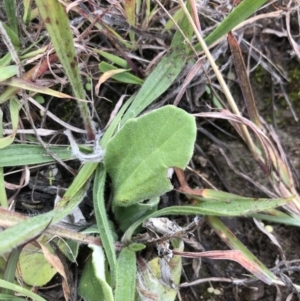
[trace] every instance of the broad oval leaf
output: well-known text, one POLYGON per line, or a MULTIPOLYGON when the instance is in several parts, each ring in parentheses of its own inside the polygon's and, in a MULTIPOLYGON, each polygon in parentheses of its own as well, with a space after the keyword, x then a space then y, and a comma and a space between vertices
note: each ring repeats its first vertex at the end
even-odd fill
POLYGON ((138 118, 132 119, 125 123, 123 127, 110 141, 107 146, 104 161, 107 170, 112 179, 114 191, 114 199, 113 201, 115 206, 128 206, 144 200, 159 196, 171 190, 172 186, 167 176, 167 172, 168 168, 173 167, 185 168, 191 158, 196 135, 196 130, 195 119, 190 115, 184 111, 173 106, 166 106, 146 114, 138 118))
POLYGON ((40 248, 32 244, 27 244, 24 248, 21 254, 19 263, 22 274, 22 278, 24 282, 28 285, 42 286, 48 283, 53 277, 57 272, 51 265, 51 264, 47 262, 43 253, 40 248))

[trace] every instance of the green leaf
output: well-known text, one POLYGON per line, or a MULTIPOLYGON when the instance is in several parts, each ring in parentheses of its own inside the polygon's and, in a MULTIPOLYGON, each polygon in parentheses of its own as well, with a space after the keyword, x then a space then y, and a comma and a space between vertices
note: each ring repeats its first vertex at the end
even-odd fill
POLYGON ((300 222, 299 218, 292 216, 289 215, 285 213, 275 209, 273 209, 266 212, 265 211, 266 214, 257 213, 251 214, 250 214, 247 216, 253 217, 260 220, 265 220, 274 223, 276 223, 288 225, 300 227, 300 222))
MULTIPOLYGON (((22 89, 40 93, 60 98, 74 98, 69 95, 58 91, 56 91, 50 88, 41 86, 40 85, 30 81, 19 78, 11 78, 7 80, 2 82, 1 84, 10 86, 11 87, 22 89)), ((10 95, 6 93, 1 95, 0 99, 0 103, 4 102, 9 98, 8 95, 11 96, 10 95)))
MULTIPOLYGON (((22 278, 24 282, 28 285, 42 286, 48 283, 53 277, 57 272, 46 259, 43 253, 40 248, 32 244, 27 244, 24 248, 21 254, 19 263, 22 274, 22 278)), ((49 249, 51 247, 47 246, 49 249)))
POLYGON ((14 132, 11 134, 3 138, 0 138, 0 149, 4 148, 8 146, 13 143, 18 127, 19 123, 19 111, 21 107, 21 105, 18 100, 14 97, 12 97, 10 101, 9 109, 11 117, 12 128, 14 132))
POLYGON ((134 97, 132 96, 123 104, 118 113, 114 118, 106 131, 103 136, 100 142, 101 147, 105 150, 108 143, 118 127, 120 123, 120 121, 124 113, 128 108, 132 102, 134 97))
POLYGON ((289 202, 292 198, 292 197, 285 199, 259 199, 240 197, 236 195, 235 199, 232 198, 230 199, 218 201, 219 200, 212 201, 208 201, 202 202, 197 205, 185 206, 173 206, 164 208, 138 220, 129 227, 125 233, 122 240, 128 242, 126 241, 130 241, 132 235, 137 227, 143 223, 147 219, 153 217, 165 216, 170 215, 201 215, 224 216, 237 216, 250 214, 256 212, 268 210, 276 207, 281 206, 289 202))
POLYGON ((84 267, 84 269, 81 277, 78 291, 80 296, 84 299, 82 300, 92 301, 105 300, 101 285, 99 282, 99 279, 95 277, 95 273, 94 268, 92 262, 92 258, 90 257, 87 261, 84 267))
POLYGON ((26 299, 17 297, 13 295, 3 294, 5 293, 0 293, 0 300, 11 301, 26 301, 26 299))
POLYGON ((51 217, 46 218, 41 215, 31 218, 26 220, 12 227, 0 232, 0 239, 1 243, 0 248, 0 254, 3 254, 20 245, 25 243, 41 234, 51 222, 51 217))
POLYGON ((135 251, 131 250, 130 246, 123 249, 120 254, 118 259, 117 268, 117 278, 115 294, 115 301, 134 301, 135 294, 136 280, 136 274, 137 270, 136 263, 136 255, 135 251))
POLYGON ((128 248, 133 251, 136 252, 138 252, 146 248, 146 246, 144 244, 140 243, 133 243, 129 245, 128 248))
POLYGON ((60 60, 64 68, 72 86, 74 90, 75 94, 78 98, 83 98, 84 94, 83 88, 79 72, 76 53, 75 51, 73 39, 68 17, 65 9, 62 4, 57 1, 53 1, 35 0, 37 6, 39 10, 40 14, 44 21, 48 32, 51 38, 51 41, 60 60), (75 92, 80 90, 79 95, 75 92))
MULTIPOLYGON (((37 145, 32 145, 14 144, 0 150, 0 167, 7 167, 27 165, 45 163, 52 162, 55 160, 51 156, 47 154, 45 149, 41 146, 37 145)), ((72 159, 73 157, 69 148, 65 146, 61 147, 58 146, 54 147, 49 147, 49 150, 62 160, 72 159)))
POLYGON ((6 66, 11 63, 12 58, 10 53, 9 52, 5 54, 0 60, 0 66, 4 67, 5 66, 6 66))
MULTIPOLYGON (((3 280, 9 281, 10 282, 14 282, 15 276, 17 269, 18 262, 20 253, 21 253, 22 247, 16 247, 18 248, 14 248, 10 253, 7 262, 4 272, 3 276, 3 280)), ((14 295, 12 294, 14 293, 7 289, 2 289, 1 292, 5 294, 10 294, 14 295)))
MULTIPOLYGON (((39 234, 42 233, 45 227, 51 221, 55 223, 62 219, 73 211, 79 205, 86 193, 87 187, 85 186, 79 186, 77 190, 71 189, 67 196, 66 195, 62 198, 68 200, 67 206, 59 210, 57 208, 47 213, 22 221, 16 225, 0 233, 1 244, 0 247, 0 253, 6 252, 13 248, 34 238, 39 234)), ((49 281, 56 272, 46 260, 44 256, 39 249, 29 243, 23 250, 20 259, 20 264, 24 281, 28 284, 35 285, 43 285, 49 281), (32 266, 37 267, 32 270, 32 266)), ((61 248, 64 252, 67 247, 65 243, 61 241, 61 248)), ((5 215, 3 215, 1 219, 5 219, 5 215)), ((50 238, 46 236, 45 239, 47 240, 50 238)), ((76 235, 74 232, 74 239, 76 235)))
POLYGON ((222 223, 218 217, 213 216, 209 216, 205 219, 208 223, 221 239, 233 250, 239 250, 245 258, 244 260, 239 260, 236 257, 236 261, 240 263, 243 267, 249 271, 259 279, 269 285, 271 285, 277 278, 259 259, 252 254, 242 242, 238 240, 236 236, 222 223))
POLYGON ((109 301, 113 301, 113 294, 111 286, 107 283, 105 275, 105 256, 102 247, 96 246, 91 245, 90 247, 93 249, 92 260, 93 266, 95 271, 95 275, 96 277, 99 281, 101 285, 103 293, 105 300, 109 301))
POLYGON ((155 197, 157 198, 153 198, 146 202, 134 204, 125 208, 123 207, 116 207, 114 210, 114 216, 117 221, 120 228, 124 233, 132 223, 139 219, 143 216, 151 214, 153 212, 157 211, 157 207, 159 202, 159 197, 155 197))
POLYGON ((139 114, 150 104, 155 100, 163 93, 168 89, 177 77, 185 64, 187 56, 183 50, 175 48, 170 50, 172 51, 165 56, 151 73, 142 86, 135 98, 129 110, 125 114, 122 120, 122 124, 126 121, 137 116, 139 114))
POLYGON ((79 289, 79 293, 85 300, 94 301, 102 300, 109 301, 113 301, 113 293, 110 285, 107 283, 105 275, 105 258, 104 253, 102 248, 98 246, 89 246, 93 249, 92 260, 88 261, 84 268, 83 274, 81 278, 79 289))
MULTIPOLYGON (((138 85, 142 85, 144 81, 136 76, 130 73, 131 72, 124 71, 124 72, 117 74, 113 75, 112 78, 122 83, 125 83, 138 85)), ((99 65, 99 67, 100 71, 104 73, 113 70, 117 70, 119 69, 105 62, 101 62, 99 65)))
MULTIPOLYGON (((246 19, 252 14, 268 0, 244 0, 219 24, 219 25, 209 36, 205 38, 205 41, 207 45, 211 45, 212 44, 220 38, 222 37, 239 24, 246 19)), ((196 51, 200 51, 201 49, 200 45, 196 45, 195 47, 196 51)))
POLYGON ((97 53, 98 53, 115 64, 122 68, 126 69, 130 68, 130 67, 126 60, 123 59, 115 55, 108 52, 103 51, 95 49, 93 50, 97 53))
POLYGON ((190 50, 189 46, 185 41, 185 37, 189 40, 193 37, 193 30, 185 16, 184 17, 179 24, 181 31, 177 30, 172 40, 171 46, 168 52, 158 64, 145 81, 136 96, 131 106, 122 119, 122 125, 131 118, 134 118, 166 91, 176 79, 184 66, 187 60, 190 50), (181 32, 183 32, 185 36, 184 38, 181 32))
POLYGON ((0 82, 10 78, 15 75, 17 74, 18 70, 17 66, 13 65, 8 66, 2 67, 0 65, 0 82))
POLYGON ((4 0, 4 6, 6 13, 9 25, 9 26, 16 36, 18 36, 18 23, 17 16, 16 12, 17 12, 16 0, 4 0))
MULTIPOLYGON (((74 95, 79 99, 85 99, 85 93, 79 70, 72 34, 70 27, 69 20, 65 7, 58 1, 35 0, 41 16, 45 23, 45 25, 50 36, 53 46, 71 84, 74 95)), ((79 101, 77 102, 86 130, 88 131, 88 135, 95 130, 90 116, 88 106, 86 102, 79 101)))
MULTIPOLYGON (((47 260, 44 253, 40 247, 34 244, 29 244, 24 247, 20 256, 19 265, 22 275, 22 280, 28 285, 42 286, 48 283, 53 277, 57 272, 53 267, 47 260)), ((53 236, 51 237, 48 235, 43 235, 38 241, 43 244, 44 248, 48 249, 49 253, 54 254, 55 252, 52 247, 48 243, 49 239, 53 240, 53 236)), ((63 239, 59 238, 54 240, 61 251, 67 256, 69 251, 69 245, 63 239)))
POLYGON ((115 281, 116 275, 115 276, 116 270, 117 260, 115 251, 114 242, 107 216, 106 211, 104 196, 104 189, 106 174, 105 170, 104 170, 103 166, 97 168, 94 182, 93 197, 94 203, 94 207, 97 224, 99 231, 101 240, 110 266, 112 281, 113 282, 115 281))
POLYGON ((28 26, 30 20, 31 10, 32 12, 31 5, 31 0, 24 0, 23 3, 23 7, 24 11, 22 21, 23 19, 23 23, 27 26, 28 26))
POLYGON ((16 51, 18 51, 21 45, 20 40, 18 36, 18 33, 13 31, 12 29, 5 24, 4 23, 2 24, 6 32, 6 33, 10 39, 11 41, 11 42, 15 48, 16 51))
POLYGON ((12 283, 8 282, 4 280, 0 279, 0 287, 6 288, 12 290, 30 298, 34 301, 46 301, 45 299, 27 289, 24 288, 18 285, 16 285, 12 283))
POLYGON ((167 172, 168 168, 173 167, 185 168, 191 158, 196 135, 196 130, 195 119, 190 115, 182 110, 172 106, 166 106, 146 114, 136 119, 130 119, 111 140, 107 146, 104 161, 106 168, 112 179, 114 194, 113 204, 116 206, 128 206, 144 200, 159 196, 166 192, 171 190, 172 186, 167 176, 167 172))
MULTIPOLYGON (((174 301, 177 295, 177 291, 161 281, 161 258, 156 257, 145 264, 146 263, 139 264, 137 281, 138 281, 137 289, 139 297, 136 298, 137 301, 150 300, 146 297, 149 295, 155 300, 174 301)), ((181 256, 173 256, 169 262, 165 264, 165 269, 169 269, 171 279, 175 285, 179 285, 180 281, 182 267, 182 263, 181 256)), ((178 239, 173 239, 172 243, 174 250, 183 252, 184 248, 184 245, 182 241, 178 239)))

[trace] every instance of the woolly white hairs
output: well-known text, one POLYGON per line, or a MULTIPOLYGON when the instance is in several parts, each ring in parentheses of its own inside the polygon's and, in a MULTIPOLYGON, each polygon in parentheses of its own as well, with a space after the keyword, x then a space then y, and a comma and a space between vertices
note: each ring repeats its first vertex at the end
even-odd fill
POLYGON ((85 154, 80 151, 78 145, 75 141, 70 130, 66 129, 64 133, 68 138, 70 145, 72 149, 72 154, 82 162, 102 162, 103 160, 104 155, 105 151, 100 147, 99 142, 100 139, 102 135, 101 131, 97 134, 94 143, 94 152, 91 154, 85 154))

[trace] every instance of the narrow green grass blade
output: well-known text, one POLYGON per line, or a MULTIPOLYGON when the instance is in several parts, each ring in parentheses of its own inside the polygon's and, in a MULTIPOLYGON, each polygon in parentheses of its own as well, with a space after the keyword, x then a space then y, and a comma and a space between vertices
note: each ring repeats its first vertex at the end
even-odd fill
POLYGON ((169 53, 164 57, 153 71, 146 80, 139 91, 134 100, 134 101, 129 109, 125 114, 122 120, 123 125, 128 119, 136 117, 140 113, 149 105, 168 89, 177 77, 185 64, 187 56, 185 52, 181 49, 175 48, 176 49, 171 49, 169 53))
MULTIPOLYGON (((0 167, 9 167, 27 165, 38 164, 52 162, 55 160, 51 156, 46 153, 45 149, 41 146, 35 145, 31 145, 13 144, 0 150, 0 167)), ((73 158, 71 151, 68 147, 64 146, 50 146, 48 150, 53 153, 59 158, 63 160, 67 160, 73 158)))
POLYGON ((99 166, 96 172, 95 179, 94 178, 93 197, 94 207, 96 219, 101 239, 110 268, 111 273, 112 283, 114 284, 116 277, 116 270, 117 260, 115 251, 114 242, 109 224, 107 217, 104 196, 104 188, 106 176, 106 172, 103 167, 104 166, 99 166))
MULTIPOLYGON (((209 36, 205 38, 206 45, 210 45, 222 37, 243 21, 245 20, 268 0, 243 0, 219 25, 209 36)), ((195 46, 196 51, 200 51, 201 47, 199 44, 195 46)))
MULTIPOLYGON (((124 72, 117 74, 113 75, 112 78, 122 83, 133 84, 138 85, 142 85, 144 81, 136 76, 127 71, 124 71, 124 72)), ((99 65, 99 67, 100 71, 104 73, 110 71, 114 70, 118 70, 119 69, 105 62, 101 62, 99 65)))
MULTIPOLYGON (((75 96, 80 99, 85 99, 85 93, 79 71, 77 59, 72 34, 70 27, 68 16, 65 9, 59 1, 35 0, 41 16, 45 23, 48 32, 51 38, 52 43, 69 80, 75 96)), ((94 134, 94 127, 91 120, 87 103, 79 101, 78 104, 85 127, 89 135, 94 134)), ((90 136, 89 139, 93 140, 94 137, 90 136)))
POLYGON ((23 4, 24 8, 23 18, 22 19, 24 24, 28 25, 29 21, 30 21, 31 13, 31 0, 23 0, 23 4))
POLYGON ((274 223, 278 223, 287 225, 300 227, 300 221, 297 217, 293 217, 286 214, 277 210, 273 209, 274 210, 269 210, 272 212, 267 212, 270 214, 265 214, 257 213, 248 215, 248 216, 253 217, 260 220, 263 220, 274 223))
POLYGON ((21 45, 20 40, 18 36, 10 27, 3 23, 2 24, 2 25, 4 28, 6 32, 7 36, 7 38, 9 38, 11 43, 15 49, 16 53, 19 50, 21 45))
POLYGON ((26 301, 26 299, 17 297, 13 295, 3 294, 5 293, 0 293, 0 300, 11 301, 26 301))
POLYGON ((26 220, 12 227, 5 230, 0 233, 0 239, 1 243, 0 248, 0 254, 6 253, 10 251, 14 248, 22 244, 27 242, 36 237, 44 231, 51 221, 51 215, 47 218, 41 215, 39 215, 26 220))
POLYGON ((96 49, 94 49, 95 52, 100 54, 101 55, 105 58, 109 60, 113 63, 117 65, 122 68, 126 69, 130 68, 130 67, 126 60, 123 59, 115 55, 108 52, 103 51, 96 49))
POLYGON ((0 167, 0 206, 4 208, 8 208, 8 202, 7 198, 6 191, 4 183, 4 171, 3 167, 0 167))
MULTIPOLYGON (((171 44, 171 47, 168 52, 145 81, 135 98, 132 104, 122 119, 122 125, 129 119, 135 117, 139 114, 149 105, 154 101, 168 89, 180 73, 187 60, 189 51, 189 46, 185 43, 185 39, 178 30, 175 34, 171 44)), ((187 39, 191 39, 193 31, 185 16, 180 23, 180 26, 187 39)))
POLYGON ((17 12, 16 5, 16 0, 4 0, 4 6, 6 14, 8 21, 9 27, 13 30, 16 35, 17 37, 18 35, 18 26, 16 12, 17 12))
POLYGON ((107 144, 113 135, 117 128, 124 113, 131 104, 134 99, 134 95, 133 95, 123 104, 117 115, 115 117, 112 122, 109 126, 100 142, 100 145, 105 149, 107 144))
POLYGON ((165 216, 170 215, 202 215, 225 216, 237 216, 250 214, 256 212, 267 210, 280 206, 285 204, 291 200, 291 198, 285 199, 256 199, 246 198, 240 197, 240 199, 230 200, 230 202, 225 201, 209 201, 203 202, 197 205, 187 206, 173 206, 162 209, 146 216, 138 220, 133 224, 128 229, 125 233, 122 239, 124 241, 130 241, 132 235, 137 227, 143 223, 147 219, 151 217, 165 216))
MULTIPOLYGON (((4 181, 4 168, 2 167, 0 167, 0 206, 2 206, 4 208, 8 208, 8 203, 6 191, 4 181)), ((3 136, 3 112, 1 108, 0 109, 0 138, 4 137, 3 136)))
MULTIPOLYGON (((77 206, 80 201, 84 196, 88 188, 87 186, 89 185, 89 180, 98 164, 96 163, 85 163, 65 193, 63 197, 57 205, 56 204, 56 209, 63 209, 64 211, 65 206, 68 205, 73 207, 77 206)), ((55 221, 57 215, 54 218, 55 221)))
POLYGON ((172 16, 173 20, 171 19, 168 20, 164 26, 164 29, 165 31, 170 30, 175 27, 175 25, 173 21, 174 20, 177 24, 181 18, 182 19, 183 15, 184 17, 184 13, 182 9, 178 9, 172 16))
POLYGON ((74 98, 69 95, 58 91, 56 91, 50 88, 41 86, 33 82, 18 78, 11 78, 7 80, 2 82, 1 84, 6 85, 10 87, 10 89, 5 90, 5 92, 1 95, 0 99, 0 103, 2 103, 9 99, 18 89, 22 89, 35 92, 44 94, 52 96, 59 98, 74 98))
POLYGON ((255 256, 247 249, 245 245, 240 242, 233 234, 220 220, 220 219, 214 216, 208 216, 206 219, 209 224, 212 228, 225 243, 232 249, 241 251, 248 260, 252 263, 251 268, 251 273, 261 280, 268 284, 272 284, 274 280, 277 280, 277 277, 255 256))
POLYGON ((5 66, 9 65, 11 62, 12 58, 10 53, 9 52, 5 54, 0 60, 0 66, 4 67, 5 66))
MULTIPOLYGON (((33 217, 27 219, 22 221, 14 226, 8 228, 2 232, 0 232, 1 245, 0 246, 0 254, 5 253, 18 246, 27 242, 36 237, 44 231, 50 222, 54 224, 61 220, 68 215, 72 213, 74 209, 78 206, 86 194, 87 188, 87 184, 79 188, 76 192, 70 193, 66 196, 66 192, 62 200, 64 207, 57 205, 55 209, 49 212, 33 217)), ((2 219, 7 218, 3 214, 2 219)))
POLYGON ((12 290, 30 298, 34 301, 48 301, 43 298, 27 289, 24 288, 18 285, 16 285, 14 284, 1 279, 0 280, 0 287, 6 288, 12 290))
MULTIPOLYGON (((17 268, 19 257, 22 250, 22 247, 17 247, 19 248, 15 248, 10 252, 9 257, 7 261, 3 276, 3 280, 5 280, 13 283, 14 281, 17 268)), ((12 294, 14 293, 10 290, 6 289, 2 289, 2 291, 1 292, 5 294, 12 294)))
POLYGON ((8 146, 13 143, 18 128, 19 120, 19 111, 21 107, 21 105, 18 100, 14 97, 12 97, 9 104, 9 110, 11 118, 13 133, 5 137, 0 139, 0 149, 4 148, 8 146))

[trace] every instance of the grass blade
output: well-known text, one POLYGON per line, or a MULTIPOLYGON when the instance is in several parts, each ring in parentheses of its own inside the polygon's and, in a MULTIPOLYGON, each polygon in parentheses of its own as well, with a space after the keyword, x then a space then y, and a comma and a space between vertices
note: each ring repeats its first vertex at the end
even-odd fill
MULTIPOLYGON (((129 109, 125 114, 122 120, 123 125, 128 119, 136 117, 140 113, 170 87, 181 71, 185 64, 188 57, 189 47, 184 41, 186 40, 178 30, 175 34, 171 44, 171 48, 169 51, 159 63, 146 80, 137 94, 132 104, 129 109)), ((193 31, 186 18, 184 17, 180 23, 180 26, 187 39, 191 39, 193 31)))
POLYGON ((44 215, 40 215, 23 221, 23 222, 5 230, 0 233, 0 239, 1 243, 0 250, 0 254, 3 254, 24 243, 27 242, 41 234, 48 226, 52 219, 49 214, 47 219, 44 215))
POLYGON ((20 103, 18 101, 15 97, 11 97, 13 98, 10 100, 9 108, 11 119, 13 133, 4 138, 0 138, 0 149, 4 148, 8 146, 13 143, 18 128, 19 120, 19 111, 21 107, 20 103))
MULTIPOLYGON (((76 98, 81 99, 85 99, 85 94, 79 71, 73 39, 67 14, 65 9, 59 1, 35 0, 36 4, 45 23, 48 32, 51 38, 52 43, 69 80, 76 98)), ((86 102, 78 102, 78 106, 80 110, 82 118, 90 140, 94 140, 95 130, 89 113, 89 109, 86 102)))
POLYGON ((111 233, 111 229, 107 218, 105 205, 104 194, 104 186, 106 177, 106 173, 103 166, 97 169, 94 181, 93 198, 95 214, 100 236, 110 268, 111 272, 112 281, 114 284, 116 277, 116 268, 117 262, 113 238, 111 233))
POLYGON ((274 223, 284 224, 287 225, 296 226, 300 227, 300 222, 299 218, 291 216, 278 210, 275 209, 267 211, 268 214, 266 214, 256 213, 248 215, 249 216, 256 218, 256 219, 268 221, 274 223))
POLYGON ((31 91, 45 94, 59 98, 74 98, 70 96, 70 95, 56 91, 50 88, 44 87, 30 81, 27 81, 23 79, 16 78, 12 78, 10 79, 2 82, 1 84, 16 88, 21 89, 27 90, 31 91))
POLYGON ((16 0, 4 0, 4 6, 8 20, 9 24, 9 26, 14 32, 18 37, 18 25, 16 13, 16 0))
POLYGON ((167 215, 204 215, 227 216, 237 216, 250 214, 256 212, 268 210, 285 204, 291 200, 291 198, 285 199, 257 199, 245 198, 237 196, 236 200, 230 199, 229 202, 225 199, 220 201, 210 201, 199 203, 198 205, 188 206, 173 206, 162 209, 157 211, 142 218, 138 220, 129 227, 125 233, 122 239, 124 241, 130 241, 132 235, 137 227, 143 223, 147 219, 151 217, 157 217, 167 215))
POLYGON ((43 298, 27 289, 24 288, 18 285, 16 285, 14 284, 1 279, 0 280, 0 287, 6 288, 12 290, 30 298, 34 301, 48 301, 43 298))
POLYGON ((246 260, 244 260, 242 265, 246 268, 254 275, 259 279, 268 284, 272 284, 277 278, 263 263, 259 261, 257 257, 252 254, 235 236, 220 220, 219 218, 213 216, 209 216, 205 219, 223 241, 233 250, 239 250, 244 256, 246 260))
MULTIPOLYGON (((18 263, 20 254, 22 250, 22 247, 17 247, 19 248, 16 248, 10 252, 9 257, 6 263, 6 265, 3 276, 3 280, 5 280, 13 283, 14 281, 18 263)), ((7 289, 2 289, 1 293, 8 294, 12 294, 12 291, 11 291, 7 289)))
MULTIPOLYGON (((47 155, 46 151, 42 146, 36 145, 22 145, 14 144, 4 148, 5 149, 0 149, 0 167, 9 167, 27 165, 38 164, 52 162, 55 160, 49 155, 47 155)), ((48 151, 55 153, 57 157, 63 160, 73 159, 70 149, 64 146, 50 146, 48 151)))
MULTIPOLYGON (((266 0, 244 0, 221 22, 220 24, 209 36, 205 38, 205 41, 207 45, 211 45, 226 34, 233 29, 252 14, 260 7, 265 3, 268 1, 266 0)), ((194 47, 197 51, 201 51, 201 47, 202 46, 198 45, 194 47)))
POLYGON ((261 129, 261 125, 258 112, 255 101, 250 82, 247 72, 243 57, 239 46, 237 41, 231 31, 228 35, 228 42, 231 50, 233 61, 241 90, 242 92, 249 116, 250 120, 254 123, 261 129))

